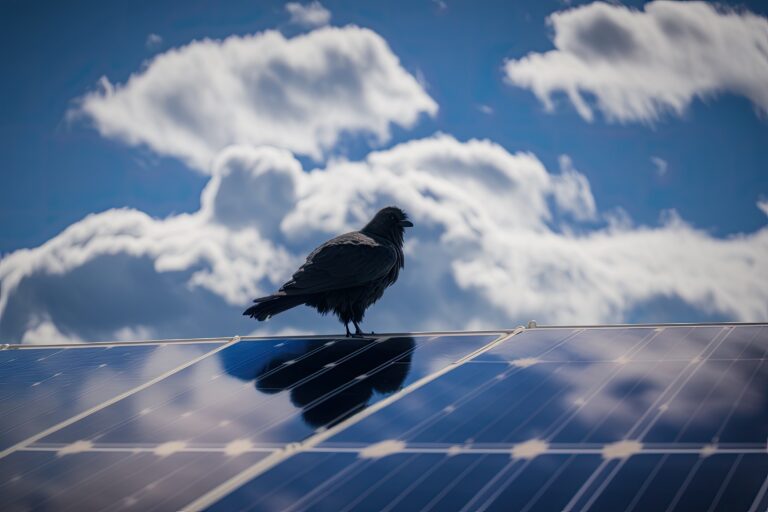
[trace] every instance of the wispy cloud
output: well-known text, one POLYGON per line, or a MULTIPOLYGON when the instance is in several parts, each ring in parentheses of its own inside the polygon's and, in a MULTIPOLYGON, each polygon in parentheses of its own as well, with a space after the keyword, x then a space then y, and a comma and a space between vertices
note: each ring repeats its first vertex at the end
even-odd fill
POLYGON ((327 25, 330 21, 331 17, 331 13, 317 1, 306 4, 302 4, 298 2, 290 2, 285 5, 285 10, 290 14, 290 23, 305 27, 312 28, 327 25))
POLYGON ((767 216, 768 216, 768 199, 764 198, 760 198, 757 203, 757 207, 767 216))
POLYGON ((150 33, 147 37, 145 41, 145 47, 150 50, 154 50, 160 47, 163 42, 163 38, 159 35, 154 33, 150 33))
POLYGON ((747 12, 727 10, 710 3, 654 1, 645 5, 643 10, 598 2, 552 14, 547 20, 554 30, 554 50, 544 53, 532 53, 520 59, 510 59, 505 64, 506 78, 510 84, 531 89, 549 110, 553 109, 552 95, 556 92, 564 92, 584 120, 592 121, 595 109, 600 110, 609 121, 626 122, 634 121, 651 122, 668 112, 681 115, 694 98, 706 99, 724 91, 745 96, 761 111, 768 112, 768 54, 766 50, 767 18, 747 12), (595 97, 594 103, 585 98, 584 93, 595 97))
POLYGON ((480 104, 479 106, 478 104, 478 110, 483 113, 489 115, 493 114, 494 112, 493 108, 488 105, 484 104, 480 104))
POLYGON ((653 155, 650 159, 656 170, 657 176, 663 176, 667 174, 668 168, 668 162, 661 158, 653 155))

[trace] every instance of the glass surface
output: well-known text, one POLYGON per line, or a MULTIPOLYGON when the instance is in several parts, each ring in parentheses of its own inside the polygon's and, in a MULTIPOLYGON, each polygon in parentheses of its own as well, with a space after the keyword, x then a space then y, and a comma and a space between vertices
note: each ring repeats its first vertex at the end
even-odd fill
POLYGON ((42 439, 36 446, 58 447, 81 440, 87 440, 99 446, 136 445, 153 445, 182 440, 192 446, 217 447, 221 449, 234 440, 247 440, 257 446, 276 447, 303 440, 317 431, 334 425, 416 380, 432 373, 495 339, 495 335, 437 337, 425 336, 373 339, 303 340, 276 340, 242 341, 146 389, 118 402, 42 439))
POLYGON ((768 431, 768 329, 764 326, 683 327, 610 329, 543 329, 524 332, 405 395, 306 452, 295 455, 221 499, 212 510, 269 510, 281 504, 295 504, 292 510, 367 510, 385 505, 387 510, 730 510, 764 510, 768 504, 768 452, 764 449, 768 431))
POLYGON ((156 510, 179 510, 199 496, 264 458, 265 453, 246 453, 233 457, 222 453, 181 452, 165 455, 148 452, 133 453, 129 450, 118 452, 88 452, 59 455, 55 452, 16 451, 0 461, 0 508, 5 512, 37 510, 72 511, 107 510, 135 510, 145 512, 156 510))
POLYGON ((293 511, 316 510, 456 511, 460 510, 521 511, 584 510, 613 512, 617 511, 672 510, 682 511, 703 510, 732 511, 765 510, 760 492, 768 472, 768 457, 761 455, 721 455, 703 458, 696 455, 644 455, 606 463, 597 455, 543 455, 530 459, 513 459, 507 454, 483 454, 465 453, 453 456, 441 454, 401 453, 378 459, 362 459, 351 453, 302 453, 291 458, 221 499, 208 510, 215 511, 265 511, 289 509, 293 511))
POLYGON ((578 331, 550 330, 528 331, 511 339, 410 394, 331 438, 325 446, 344 446, 349 443, 369 444, 393 438, 410 443, 482 444, 510 444, 538 438, 549 443, 610 443, 628 439, 646 443, 692 443, 701 447, 708 444, 726 445, 736 443, 762 447, 768 437, 768 368, 768 330, 764 327, 737 327, 691 328, 605 330, 599 329, 578 331), (593 353, 592 342, 586 342, 581 353, 576 343, 567 350, 572 360, 564 363, 554 354, 565 347, 564 340, 578 337, 611 346, 610 360, 593 353), (526 338, 530 335, 542 346, 536 352, 526 338), (509 348, 514 346, 526 348, 522 353, 509 348))
POLYGON ((219 346, 217 343, 201 343, 77 348, 17 349, 0 351, 0 450, 4 449, 146 382, 219 346))

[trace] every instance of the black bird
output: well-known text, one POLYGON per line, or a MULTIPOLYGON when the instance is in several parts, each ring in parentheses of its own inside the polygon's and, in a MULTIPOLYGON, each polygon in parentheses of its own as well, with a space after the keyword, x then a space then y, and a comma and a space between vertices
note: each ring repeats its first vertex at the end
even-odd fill
POLYGON ((314 307, 321 314, 334 313, 345 326, 346 336, 350 336, 349 321, 355 326, 355 337, 364 335, 359 325, 365 315, 365 310, 381 297, 385 289, 397 280, 400 269, 404 267, 403 240, 404 228, 413 226, 405 212, 396 207, 386 207, 378 212, 362 230, 343 234, 326 242, 311 252, 306 261, 280 289, 277 293, 253 300, 256 304, 247 309, 243 314, 263 321, 281 312, 302 304, 314 307))

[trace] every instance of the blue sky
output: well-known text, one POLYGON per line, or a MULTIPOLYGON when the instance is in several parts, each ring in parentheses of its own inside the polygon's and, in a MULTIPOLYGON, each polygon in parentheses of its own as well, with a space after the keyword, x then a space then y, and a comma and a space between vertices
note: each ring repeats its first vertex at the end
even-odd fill
MULTIPOLYGON (((431 2, 322 2, 333 27, 361 26, 378 35, 421 91, 409 92, 416 103, 430 97, 437 107, 434 112, 422 104, 404 117, 381 115, 390 132, 378 137, 356 125, 342 128, 319 156, 285 145, 306 172, 342 158, 363 162, 372 150, 385 151, 405 143, 446 135, 459 145, 474 139, 490 141, 511 154, 533 154, 551 176, 558 175, 564 154, 587 183, 597 211, 578 222, 567 221, 569 207, 557 207, 557 191, 544 197, 551 206, 544 223, 554 233, 595 234, 617 219, 639 229, 665 229, 673 209, 690 230, 713 242, 762 233, 767 217, 757 204, 768 197, 768 112, 748 84, 736 84, 726 75, 714 90, 696 90, 679 113, 659 107, 651 119, 614 120, 596 105, 600 92, 582 90, 595 116, 590 122, 556 86, 549 111, 529 87, 508 80, 505 63, 552 50, 558 30, 546 17, 590 2, 431 2)), ((75 7, 57 2, 7 2, 0 8, 1 42, 6 49, 0 95, 3 166, 0 193, 0 247, 6 266, 4 280, 23 263, 18 249, 39 247, 91 213, 126 207, 159 219, 198 211, 212 172, 156 145, 131 142, 129 135, 108 135, 111 119, 82 113, 83 98, 98 93, 101 76, 117 87, 152 67, 152 59, 204 38, 218 40, 276 30, 289 40, 324 28, 291 20, 284 2, 157 2, 125 3, 81 2, 75 7)), ((680 289, 662 286, 572 314, 587 321, 657 320, 670 300, 681 320, 720 319, 765 319, 765 307, 734 305, 738 297, 712 298, 710 290, 688 298, 680 289)), ((116 320, 100 330, 78 324, 79 312, 53 312, 51 305, 34 293, 25 298, 23 284, 9 293, 0 332, 3 338, 18 338, 44 324, 74 338, 106 337, 131 326, 116 320)), ((442 312, 438 306, 429 320, 414 319, 413 327, 478 327, 444 317, 478 292, 497 308, 500 300, 476 282, 468 284, 454 265, 439 281, 448 288, 434 288, 434 294, 453 293, 459 298, 442 312)), ((543 305, 536 308, 504 309, 487 317, 478 314, 478 322, 508 323, 538 313, 554 320, 574 320, 567 314, 553 314, 543 305)), ((209 289, 220 315, 198 329, 218 335, 231 324, 219 319, 237 311, 237 298, 209 289)), ((715 12, 706 21, 742 16, 765 21, 768 7, 760 2, 741 3, 715 12)), ((313 331, 336 328, 332 322, 316 324, 309 313, 278 322, 276 329, 296 328, 313 331)), ((21 282, 79 271, 91 276, 83 262, 55 272, 41 263, 20 278, 21 282)), ((294 257, 328 234, 321 230, 299 244, 274 242, 294 257)), ((385 304, 377 325, 396 329, 399 311, 394 302, 385 304)), ((642 1, 605 7, 618 16, 644 14, 642 1)), ((746 261, 766 261, 762 237, 747 249, 746 261)), ((171 331, 141 319, 139 332, 171 335, 171 331)), ((745 292, 744 302, 760 304, 767 287, 745 292)), ((746 62, 744 70, 754 70, 758 87, 766 62, 746 62)), ((352 212, 338 227, 353 227, 359 213, 352 212)), ((154 278, 169 278, 153 258, 154 278)), ((766 38, 765 27, 758 23, 755 36, 766 38)), ((270 291, 268 279, 253 290, 270 291)), ((730 256, 711 265, 729 265, 730 256)), ((639 81, 656 79, 655 75, 640 75, 639 81)), ((365 205, 367 215, 379 199, 365 205)), ((233 329, 243 330, 246 323, 235 323, 233 329)), ((101 254, 87 261, 112 257, 101 254)), ((169 287, 188 281, 188 275, 169 287)), ((734 54, 734 61, 750 58, 734 54)))

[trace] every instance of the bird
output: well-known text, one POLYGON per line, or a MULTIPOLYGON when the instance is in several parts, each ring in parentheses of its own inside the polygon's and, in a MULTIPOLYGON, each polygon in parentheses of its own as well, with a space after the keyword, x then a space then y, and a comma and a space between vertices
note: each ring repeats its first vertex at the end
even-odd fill
POLYGON ((398 207, 390 206, 382 209, 360 230, 343 234, 325 242, 310 253, 302 265, 276 293, 255 299, 255 304, 244 311, 243 315, 263 321, 291 308, 304 304, 314 308, 323 315, 333 312, 345 326, 346 336, 363 337, 364 333, 360 328, 366 309, 381 298, 386 288, 395 283, 404 264, 403 244, 405 228, 414 226, 406 213, 398 207), (355 334, 350 333, 349 322, 355 326, 355 334))

